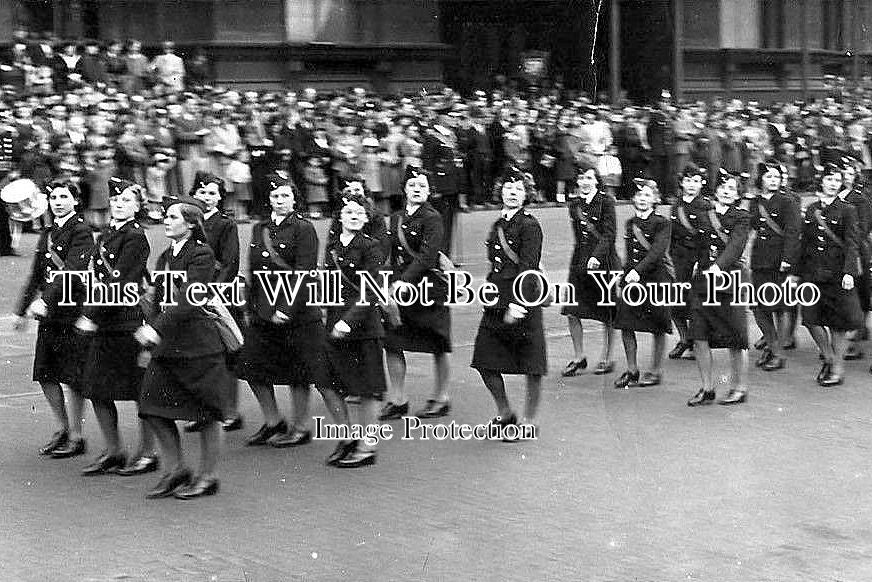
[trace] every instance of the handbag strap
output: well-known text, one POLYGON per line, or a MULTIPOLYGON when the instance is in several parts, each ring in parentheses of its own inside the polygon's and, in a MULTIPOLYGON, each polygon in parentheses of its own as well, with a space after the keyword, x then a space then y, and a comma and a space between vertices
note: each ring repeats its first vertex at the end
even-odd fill
POLYGON ((783 230, 775 222, 766 208, 762 203, 758 203, 758 209, 760 214, 764 219, 767 225, 776 235, 780 236, 784 236, 783 230))
POLYGON ((844 245, 843 241, 831 230, 829 226, 823 218, 821 209, 815 209, 814 212, 815 219, 818 224, 824 231, 827 237, 838 246, 841 247, 844 245))
POLYGON ((512 249, 508 242, 506 237, 505 232, 502 226, 497 226, 496 229, 498 238, 501 245, 505 253, 510 260, 517 265, 520 264, 520 257, 514 249, 512 249))
POLYGON ((57 270, 61 270, 65 269, 65 263, 57 253, 54 248, 54 244, 52 238, 51 232, 49 229, 47 232, 47 250, 50 259, 55 266, 57 270))
POLYGON ((419 259, 421 254, 412 250, 404 233, 402 228, 403 222, 403 218, 402 213, 398 215, 397 231, 398 239, 401 245, 406 252, 414 258, 419 259))
POLYGON ((708 217, 711 224, 717 235, 722 242, 726 244, 729 240, 728 236, 723 232, 723 226, 714 209, 708 211, 708 217))
POLYGON ((648 241, 645 237, 641 229, 636 223, 632 224, 632 229, 633 235, 636 241, 639 242, 646 251, 650 251, 652 245, 648 241))
POLYGON ((580 207, 577 205, 574 209, 575 218, 585 227, 598 239, 602 238, 602 236, 595 226, 588 220, 582 215, 580 207))
POLYGON ((686 230, 691 231, 695 230, 689 221, 684 207, 679 204, 676 209, 677 215, 679 221, 686 230))
POLYGON ((270 234, 270 230, 268 226, 264 226, 262 229, 262 236, 264 245, 269 254, 272 261, 284 269, 291 270, 294 268, 282 258, 276 251, 272 242, 270 234))

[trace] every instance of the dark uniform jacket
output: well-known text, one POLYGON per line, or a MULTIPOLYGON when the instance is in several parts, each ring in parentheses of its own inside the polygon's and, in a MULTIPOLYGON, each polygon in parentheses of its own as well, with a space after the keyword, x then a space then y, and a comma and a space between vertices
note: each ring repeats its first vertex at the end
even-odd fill
POLYGON ((90 253, 94 243, 90 228, 85 222, 81 215, 73 215, 60 227, 56 224, 43 231, 38 242, 29 278, 16 309, 16 314, 22 316, 39 293, 48 307, 47 318, 53 321, 71 323, 77 319, 81 310, 81 303, 84 299, 84 290, 78 278, 74 279, 74 298, 79 305, 60 307, 63 285, 60 276, 49 282, 53 272, 62 271, 82 271, 87 270, 90 253), (54 253, 64 266, 57 266, 52 258, 54 253), (48 251, 49 238, 53 252, 48 251))
MULTIPOLYGON (((214 254, 208 244, 203 241, 188 239, 181 248, 177 256, 173 257, 171 246, 161 254, 157 262, 157 271, 178 271, 187 273, 187 281, 171 281, 170 277, 158 278, 155 288, 155 298, 148 319, 149 323, 161 337, 161 342, 152 349, 152 357, 179 358, 193 358, 211 355, 223 352, 224 347, 214 322, 208 316, 203 306, 195 305, 188 302, 186 290, 194 282, 205 284, 212 281, 215 259, 214 254), (160 306, 162 299, 169 298, 169 294, 165 293, 165 286, 170 284, 176 287, 173 294, 174 305, 160 306)), ((194 300, 206 299, 209 295, 197 295, 194 300)))
POLYGON ((858 234, 857 213, 854 207, 838 198, 824 208, 819 200, 808 207, 804 216, 801 245, 801 260, 795 271, 806 281, 840 284, 843 274, 850 274, 855 277, 860 274, 860 258, 857 239, 858 234), (826 227, 818 222, 815 212, 819 212, 826 227), (827 234, 827 228, 834 236, 835 240, 827 234))
POLYGON ((865 196, 860 188, 855 186, 847 195, 843 201, 853 206, 857 212, 858 226, 858 244, 861 256, 867 263, 870 258, 870 246, 872 246, 872 241, 870 241, 870 232, 872 232, 872 202, 865 196))
POLYGON ((455 148, 451 146, 447 140, 434 135, 437 131, 431 130, 424 138, 422 146, 421 159, 423 168, 430 173, 430 186, 432 199, 457 197, 458 192, 458 172, 454 160, 456 156, 455 148))
POLYGON ((208 243, 215 255, 214 274, 213 280, 219 282, 231 282, 238 276, 240 261, 240 255, 238 231, 235 221, 217 211, 216 213, 204 221, 204 227, 208 243))
POLYGON ((662 282, 671 281, 674 277, 668 252, 671 238, 671 227, 670 220, 653 212, 645 219, 635 216, 631 217, 625 224, 625 240, 626 258, 624 268, 625 273, 634 270, 639 274, 641 282, 662 282), (646 244, 642 243, 636 235, 636 229, 646 244))
MULTIPOLYGON (((144 230, 136 220, 132 218, 117 229, 108 226, 100 236, 91 254, 96 281, 108 285, 117 284, 121 289, 128 283, 133 283, 141 291, 144 281, 148 276, 147 265, 150 249, 144 230)), ((141 308, 137 305, 131 306, 86 306, 83 314, 97 324, 101 330, 112 330, 137 329, 141 324, 143 316, 141 308)))
POLYGON ((670 213, 671 231, 671 247, 675 260, 680 262, 682 254, 690 253, 695 260, 696 249, 699 245, 700 235, 705 228, 707 220, 706 215, 712 207, 711 201, 700 194, 695 197, 690 203, 685 202, 683 198, 679 198, 678 202, 672 206, 670 213))
POLYGON ((390 226, 387 234, 390 238, 390 266, 394 272, 394 278, 410 283, 417 284, 426 275, 439 266, 439 252, 443 245, 444 230, 441 215, 428 203, 424 203, 411 216, 407 215, 405 209, 393 214, 390 220, 390 226), (404 236, 411 252, 403 246, 397 232, 401 217, 404 236))
MULTIPOLYGON (((521 208, 507 221, 502 215, 491 228, 487 241, 488 258, 491 264, 491 269, 487 276, 487 280, 495 284, 499 291, 498 301, 493 308, 504 309, 512 302, 522 307, 521 299, 515 295, 513 288, 516 277, 525 271, 532 270, 539 270, 542 248, 543 235, 541 227, 537 219, 525 209, 521 208), (498 233, 499 228, 503 229, 505 241, 517 257, 518 263, 513 259, 504 247, 498 233)), ((527 301, 534 301, 540 294, 538 277, 526 276, 521 290, 527 301)))
POLYGON ((723 271, 741 270, 742 266, 742 255, 747 242, 750 229, 750 213, 736 206, 730 206, 724 215, 718 214, 713 207, 707 214, 708 218, 701 238, 697 256, 699 272, 703 272, 715 264, 723 271), (720 233, 716 227, 715 219, 720 223, 720 233), (723 240, 722 236, 728 240, 723 240))
MULTIPOLYGON (((249 290, 248 307, 250 313, 263 321, 269 322, 276 311, 281 311, 289 317, 288 325, 294 327, 321 320, 320 308, 309 304, 306 284, 313 281, 308 272, 317 268, 318 260, 318 239, 313 225, 296 212, 292 212, 278 225, 271 219, 259 222, 253 226, 249 256, 249 290), (290 289, 287 297, 279 291, 274 305, 270 304, 267 294, 260 279, 255 274, 263 271, 298 271, 304 279, 293 303, 289 303, 290 289), (265 235, 269 237, 273 250, 272 254, 264 242, 265 235)), ((276 286, 279 275, 266 275, 276 286)), ((296 284, 296 276, 288 277, 288 283, 296 284)))
POLYGON ((779 270, 782 262, 788 263, 791 268, 795 267, 799 258, 801 223, 801 212, 797 203, 789 196, 777 192, 768 200, 760 197, 751 202, 752 227, 757 233, 752 249, 751 258, 751 270, 779 270), (777 227, 778 231, 770 226, 770 221, 777 227), (764 214, 764 210, 769 216, 769 222, 764 214))
POLYGON ((571 265, 578 269, 586 270, 589 257, 596 257, 600 263, 600 269, 605 270, 616 268, 620 265, 615 248, 616 226, 615 202, 612 197, 601 192, 597 192, 589 204, 581 197, 571 199, 568 207, 573 231, 576 243, 571 265))
POLYGON ((326 250, 324 263, 327 270, 339 270, 342 274, 342 298, 344 307, 327 307, 327 329, 331 330, 338 321, 345 321, 351 328, 351 332, 344 338, 349 340, 378 338, 384 335, 380 312, 375 302, 375 295, 371 292, 365 295, 372 305, 357 305, 361 300, 359 271, 367 271, 377 284, 381 283, 380 271, 384 261, 381 245, 378 241, 363 233, 357 233, 347 246, 343 245, 337 237, 331 240, 326 250))

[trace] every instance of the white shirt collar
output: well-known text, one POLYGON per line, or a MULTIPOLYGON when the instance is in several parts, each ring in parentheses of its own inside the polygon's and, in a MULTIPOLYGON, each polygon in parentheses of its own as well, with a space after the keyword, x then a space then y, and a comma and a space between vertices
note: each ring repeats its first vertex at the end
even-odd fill
POLYGON ((650 207, 647 211, 641 212, 637 210, 635 210, 635 215, 636 217, 644 220, 648 218, 654 211, 654 209, 650 207))
POLYGON ((689 204, 693 202, 693 200, 695 200, 698 195, 695 195, 691 197, 689 195, 683 194, 682 199, 685 204, 689 204))
POLYGON ((275 212, 271 212, 271 220, 273 224, 277 226, 281 224, 285 221, 290 214, 283 216, 278 216, 275 212))
POLYGON ((172 256, 175 257, 180 253, 185 244, 190 238, 184 238, 184 239, 177 241, 172 242, 172 256))
POLYGON ((124 225, 133 220, 133 218, 131 218, 121 222, 117 222, 113 220, 110 220, 110 227, 114 230, 120 230, 124 225))
POLYGON ((76 215, 75 211, 70 213, 61 218, 54 217, 54 221, 55 225, 59 228, 63 227, 70 219, 76 215))
POLYGON ((213 208, 213 209, 205 213, 204 214, 204 220, 207 220, 219 212, 217 208, 213 208))
POLYGON ((580 199, 584 200, 586 204, 590 204, 597 193, 595 190, 594 192, 588 195, 579 194, 580 199))
POLYGON ((422 205, 417 205, 413 206, 408 204, 406 206, 406 211, 407 215, 412 216, 421 206, 422 205))
POLYGON ((510 221, 523 207, 519 207, 514 209, 508 210, 505 209, 501 210, 501 215, 506 221, 510 221))

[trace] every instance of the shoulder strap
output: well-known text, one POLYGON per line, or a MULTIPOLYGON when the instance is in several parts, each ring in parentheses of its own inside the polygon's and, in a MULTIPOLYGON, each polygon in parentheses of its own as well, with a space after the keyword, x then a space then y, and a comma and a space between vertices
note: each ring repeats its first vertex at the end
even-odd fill
POLYGON ((582 215, 580 208, 577 204, 574 209, 575 218, 581 223, 598 239, 602 237, 596 227, 582 215))
POLYGON ((729 239, 723 231, 723 227, 721 222, 717 215, 717 213, 714 209, 708 210, 708 217, 711 224, 717 235, 723 243, 727 243, 729 239))
POLYGON ((497 226, 496 228, 499 241, 501 245, 509 259, 516 264, 520 264, 520 258, 518 254, 512 249, 508 243, 504 230, 502 226, 497 226))
POLYGON ((838 246, 841 247, 843 246, 843 241, 831 230, 829 226, 823 218, 821 209, 814 209, 814 215, 817 222, 822 228, 827 237, 838 246))
POLYGON ((276 252, 271 240, 269 228, 267 225, 262 228, 262 236, 264 245, 269 254, 272 261, 284 269, 289 270, 293 269, 291 265, 289 264, 276 252))
POLYGON ((780 236, 784 236, 783 230, 775 222, 766 208, 764 204, 758 202, 758 209, 760 213, 761 217, 763 217, 767 225, 776 235, 780 236))
POLYGON ((640 243, 646 251, 650 250, 652 245, 648 241, 645 237, 641 229, 637 224, 633 223, 632 228, 633 235, 636 241, 640 243))
POLYGON ((63 270, 65 267, 65 263, 55 251, 50 229, 47 232, 47 250, 50 259, 55 266, 57 270, 63 270))
POLYGON ((402 213, 398 215, 397 229, 397 233, 398 239, 401 245, 406 252, 415 258, 419 258, 420 254, 412 250, 403 231, 402 226, 403 222, 403 218, 402 213))
POLYGON ((677 214, 679 221, 686 230, 691 231, 695 230, 689 221, 687 215, 683 206, 679 204, 676 209, 677 214))

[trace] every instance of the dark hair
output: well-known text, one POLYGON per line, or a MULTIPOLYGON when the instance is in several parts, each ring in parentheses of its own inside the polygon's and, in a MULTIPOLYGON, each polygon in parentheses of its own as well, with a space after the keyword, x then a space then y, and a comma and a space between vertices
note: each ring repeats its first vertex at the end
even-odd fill
POLYGON ((205 243, 207 242, 204 225, 204 215, 202 210, 196 205, 185 202, 177 202, 169 207, 177 205, 180 207, 180 213, 183 219, 189 224, 193 225, 191 236, 192 239, 205 243))
POLYGON ((586 173, 590 171, 594 171, 596 178, 598 183, 601 183, 601 176, 598 167, 594 164, 586 160, 582 160, 577 163, 575 168, 576 170, 575 176, 576 180, 581 176, 586 173))
POLYGON ((219 193, 223 201, 226 195, 226 187, 223 179, 213 174, 206 172, 198 171, 195 176, 194 182, 189 192, 189 196, 193 197, 197 190, 211 183, 216 183, 219 187, 219 193))
POLYGON ((780 183, 779 190, 785 180, 782 170, 782 165, 776 160, 771 159, 758 164, 757 173, 757 177, 755 181, 755 184, 758 189, 762 190, 763 186, 763 176, 770 171, 775 169, 779 174, 780 183))
POLYGON ((54 179, 46 187, 47 194, 49 194, 54 190, 60 188, 67 189, 76 201, 82 203, 81 192, 79 187, 76 183, 69 179, 54 179))
POLYGON ((519 182, 523 184, 525 192, 525 198, 523 204, 527 205, 536 191, 536 185, 532 174, 523 171, 515 166, 509 166, 504 171, 502 175, 497 178, 494 184, 494 194, 500 197, 503 186, 508 182, 519 182))
POLYGON ((411 165, 407 165, 405 169, 403 180, 403 186, 405 186, 405 183, 411 179, 416 178, 423 176, 428 179, 428 185, 430 181, 430 173, 422 168, 411 165))

